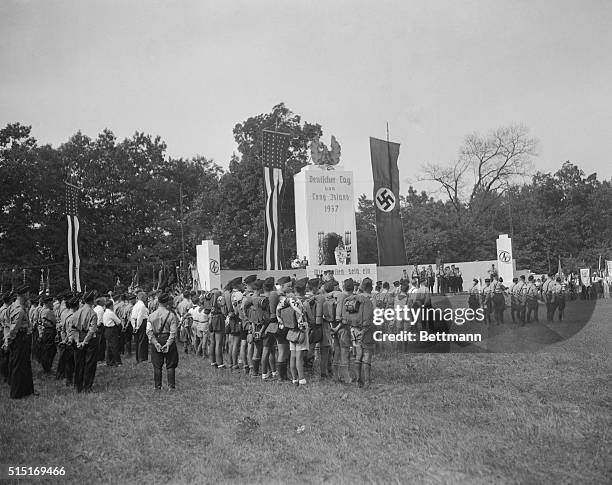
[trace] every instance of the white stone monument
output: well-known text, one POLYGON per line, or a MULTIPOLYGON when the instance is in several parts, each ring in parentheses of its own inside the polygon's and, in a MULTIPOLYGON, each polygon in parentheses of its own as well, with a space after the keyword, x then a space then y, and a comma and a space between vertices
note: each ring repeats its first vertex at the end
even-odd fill
POLYGON ((309 265, 340 264, 358 264, 355 214, 354 183, 353 171, 344 170, 340 165, 331 170, 325 165, 308 165, 294 176, 295 213, 296 221, 296 248, 300 260, 306 255, 309 265), (332 233, 338 234, 338 238, 330 237, 332 233))
POLYGON ((503 279, 505 285, 507 286, 512 282, 514 275, 514 262, 512 250, 511 238, 506 234, 501 234, 496 241, 497 245, 497 267, 499 276, 503 279))
POLYGON ((212 240, 204 240, 201 244, 196 246, 196 264, 199 276, 199 280, 201 289, 208 291, 216 288, 221 290, 220 265, 220 255, 219 246, 215 244, 212 240))

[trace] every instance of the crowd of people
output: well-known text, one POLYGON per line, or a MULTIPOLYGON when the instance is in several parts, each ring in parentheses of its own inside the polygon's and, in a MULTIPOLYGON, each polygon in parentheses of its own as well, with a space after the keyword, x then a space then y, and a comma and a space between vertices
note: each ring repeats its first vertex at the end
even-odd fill
MULTIPOLYGON (((340 284, 329 271, 313 279, 289 277, 258 279, 256 275, 233 279, 224 288, 207 291, 137 291, 99 296, 93 291, 31 297, 29 286, 21 286, 1 295, 0 318, 4 338, 0 351, 0 374, 9 385, 11 398, 20 398, 34 393, 31 359, 37 360, 44 372, 81 392, 92 391, 97 365, 122 366, 122 358, 135 356, 135 363, 152 362, 154 389, 162 388, 162 368, 166 368, 168 389, 175 389, 180 350, 208 359, 214 368, 268 380, 288 381, 297 386, 307 385, 307 375, 367 387, 371 382, 372 355, 381 345, 374 341, 373 309, 432 307, 431 268, 417 268, 411 278, 404 277, 392 284, 365 278, 360 282, 349 279, 340 284), (58 364, 52 371, 56 355, 58 364)), ((579 281, 561 275, 521 276, 506 285, 493 266, 484 280, 474 279, 468 294, 468 308, 484 310, 484 324, 503 324, 505 310, 509 308, 512 321, 522 325, 539 319, 539 301, 545 304, 547 321, 563 320, 566 300, 572 298, 570 288, 579 281)), ((399 332, 418 328, 432 332, 443 330, 430 321, 405 322, 393 319, 384 323, 384 331, 399 332)), ((458 268, 448 268, 450 275, 461 278, 458 268)), ((451 291, 460 291, 462 283, 454 281, 451 291)))

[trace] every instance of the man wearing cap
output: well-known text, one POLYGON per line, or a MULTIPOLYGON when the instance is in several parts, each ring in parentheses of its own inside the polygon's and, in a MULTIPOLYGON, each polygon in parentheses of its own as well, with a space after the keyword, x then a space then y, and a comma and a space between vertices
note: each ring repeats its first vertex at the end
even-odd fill
POLYGON ((533 314, 535 321, 538 322, 538 294, 539 292, 534 282, 534 276, 530 275, 528 278, 528 282, 524 290, 525 300, 525 316, 524 323, 530 323, 532 314, 533 314))
MULTIPOLYGON (((288 328, 284 328, 279 327, 276 334, 277 349, 278 353, 276 360, 280 381, 288 381, 288 364, 290 357, 290 346, 287 338, 288 328)), ((293 297, 293 284, 292 279, 288 276, 284 276, 279 278, 276 285, 278 298, 278 302, 274 308, 271 304, 271 311, 274 309, 276 313, 276 320, 278 325, 279 319, 279 312, 283 307, 285 298, 293 297)))
POLYGON ((252 358, 253 354, 253 346, 249 335, 251 331, 251 325, 247 317, 245 306, 255 292, 253 285, 257 279, 257 275, 250 275, 244 278, 244 283, 246 286, 240 307, 240 316, 242 324, 241 343, 240 357, 243 363, 245 374, 249 374, 253 366, 252 358))
POLYGON ((4 382, 8 382, 8 365, 9 359, 8 350, 5 349, 4 342, 8 335, 10 328, 10 324, 8 318, 8 312, 12 299, 12 295, 10 291, 0 295, 0 327, 2 330, 2 340, 0 343, 0 376, 4 382))
POLYGON ((513 283, 509 288, 510 300, 510 305, 512 322, 515 323, 520 320, 520 313, 521 315, 520 306, 520 295, 522 290, 522 286, 519 282, 519 278, 514 276, 513 283))
POLYGON ((107 300, 105 309, 102 317, 103 327, 103 331, 105 335, 106 345, 106 366, 118 366, 122 365, 119 349, 119 338, 121 326, 121 321, 120 319, 113 310, 113 303, 111 300, 107 300))
POLYGON ((479 280, 476 278, 474 278, 472 287, 468 290, 468 307, 473 310, 480 308, 480 291, 478 287, 479 285, 479 280))
POLYGON ((124 351, 128 357, 131 357, 132 342, 133 336, 133 326, 131 320, 131 315, 134 305, 136 302, 136 296, 130 293, 126 295, 126 303, 125 307, 123 311, 123 317, 122 328, 124 351))
POLYGON ((331 328, 334 349, 333 352, 333 363, 332 368, 337 380, 346 384, 350 384, 351 380, 349 371, 350 359, 350 352, 352 344, 350 328, 346 321, 344 305, 345 299, 349 296, 354 294, 354 283, 353 279, 349 278, 343 281, 343 291, 337 295, 336 315, 336 319, 331 328))
POLYGON ((74 361, 74 382, 77 392, 85 391, 86 392, 91 392, 95 377, 97 362, 97 354, 98 350, 97 346, 98 318, 92 307, 94 301, 95 295, 94 291, 87 291, 82 298, 83 304, 72 316, 70 320, 71 324, 71 330, 69 338, 73 345, 74 361))
POLYGON ((504 293, 506 289, 503 283, 503 279, 501 277, 495 276, 491 285, 492 302, 494 314, 495 316, 496 324, 499 325, 504 323, 505 300, 504 293))
POLYGON ((269 316, 267 322, 262 330, 263 334, 262 351, 262 380, 266 380, 270 378, 277 378, 278 376, 274 351, 274 347, 276 343, 276 335, 278 331, 278 323, 276 311, 280 298, 275 288, 275 281, 274 277, 268 277, 263 282, 263 294, 268 300, 268 308, 269 316))
POLYGON ((56 374, 56 379, 60 379, 65 378, 66 387, 72 385, 74 372, 74 357, 73 348, 69 340, 70 329, 72 324, 71 317, 78 308, 79 300, 78 296, 74 296, 66 299, 66 307, 61 313, 58 327, 60 337, 58 363, 56 374))
POLYGON ((330 377, 328 371, 331 354, 332 337, 331 334, 331 326, 335 324, 335 313, 331 319, 331 315, 326 316, 324 313, 324 306, 328 300, 331 308, 336 304, 336 298, 334 294, 336 283, 335 281, 326 281, 321 288, 320 303, 321 307, 322 331, 322 341, 315 345, 315 353, 318 353, 320 360, 320 379, 326 379, 330 377))
POLYGON ((374 307, 372 293, 372 280, 366 277, 362 281, 360 287, 363 297, 359 299, 363 307, 363 320, 360 327, 352 326, 351 329, 352 342, 355 349, 355 367, 357 378, 357 382, 360 387, 369 387, 371 380, 371 364, 375 341, 373 337, 374 330, 373 323, 373 313, 374 307))
POLYGON ((56 353, 56 345, 55 338, 57 333, 56 328, 57 323, 55 313, 53 310, 53 298, 49 296, 45 296, 42 301, 44 306, 41 315, 40 350, 40 362, 43 368, 43 371, 47 374, 51 372, 52 363, 56 353))
POLYGON ((151 360, 154 368, 154 385, 156 390, 161 389, 162 381, 162 373, 163 365, 166 364, 168 386, 170 390, 175 388, 175 370, 178 364, 179 356, 175 340, 178 327, 178 316, 169 308, 171 299, 167 293, 162 293, 158 298, 158 309, 151 313, 146 323, 146 334, 152 346, 151 360))
POLYGON ((492 302, 491 285, 491 281, 489 277, 484 279, 485 284, 481 291, 481 297, 482 307, 484 311, 484 322, 487 324, 491 324, 492 302))
POLYGON ((548 278, 545 276, 543 276, 542 292, 542 296, 544 300, 546 306, 547 314, 547 321, 552 323, 553 319, 553 315, 555 310, 553 306, 553 289, 556 283, 554 279, 553 273, 548 273, 548 278))
POLYGON ((230 368, 233 372, 239 370, 240 354, 242 328, 239 313, 239 308, 242 301, 243 295, 240 289, 242 282, 242 278, 238 277, 231 280, 225 287, 224 296, 228 310, 227 323, 229 330, 229 336, 230 346, 229 350, 230 368))
POLYGON ((9 307, 8 312, 9 330, 5 337, 4 344, 5 350, 8 350, 9 355, 8 372, 9 376, 10 394, 10 398, 21 398, 35 393, 33 383, 31 360, 31 338, 32 328, 25 308, 29 293, 29 286, 25 285, 15 289, 16 299, 14 303, 9 307))
MULTIPOLYGON (((269 316, 268 314, 264 314, 264 321, 253 321, 253 315, 258 313, 250 313, 250 308, 258 304, 257 302, 263 303, 262 297, 263 285, 263 280, 257 279, 249 284, 254 292, 243 300, 243 308, 249 327, 247 339, 248 345, 248 353, 250 365, 250 377, 260 377, 260 365, 263 352, 263 332, 265 329, 266 322, 269 316)), ((262 310, 270 312, 267 307, 262 310)))
POLYGON ((136 336, 136 363, 145 362, 148 360, 148 349, 149 345, 146 333, 146 327, 148 315, 148 311, 146 305, 147 294, 142 291, 138 293, 138 300, 134 305, 132 310, 130 319, 136 336))

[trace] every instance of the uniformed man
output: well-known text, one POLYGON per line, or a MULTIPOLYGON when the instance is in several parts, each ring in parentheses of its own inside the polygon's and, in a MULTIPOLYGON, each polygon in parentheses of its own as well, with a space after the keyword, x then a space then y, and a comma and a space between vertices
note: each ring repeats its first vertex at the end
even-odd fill
POLYGON ((512 286, 509 288, 510 300, 511 314, 512 322, 515 323, 520 320, 521 312, 520 297, 522 289, 522 284, 519 283, 519 279, 516 277, 514 277, 512 286))
POLYGON ((224 294, 229 310, 227 321, 230 333, 229 335, 230 343, 229 355, 230 359, 230 368, 234 373, 240 369, 240 354, 242 327, 239 310, 240 306, 242 302, 243 294, 241 290, 242 280, 241 276, 231 280, 226 286, 224 294))
POLYGON ((484 322, 487 324, 491 324, 492 302, 491 281, 489 277, 484 279, 485 284, 481 291, 481 305, 484 311, 484 322))
POLYGON ((26 285, 15 288, 16 299, 8 309, 9 330, 5 337, 4 344, 5 351, 8 350, 9 355, 8 372, 11 398, 21 398, 35 393, 33 383, 31 360, 32 326, 28 318, 28 314, 26 310, 30 287, 26 285))
POLYGON ((132 344, 134 329, 131 320, 131 315, 134 305, 136 302, 136 295, 130 293, 126 295, 126 305, 123 311, 123 323, 122 328, 124 351, 128 357, 131 357, 132 349, 132 344))
POLYGON ((534 276, 530 275, 528 278, 528 283, 524 290, 525 300, 525 318, 524 323, 530 323, 532 314, 536 322, 538 321, 538 296, 539 292, 534 282, 534 276))
POLYGON ((162 373, 163 365, 166 364, 168 386, 170 390, 175 389, 175 370, 178 365, 179 356, 175 340, 178 327, 179 320, 175 312, 169 308, 171 300, 170 296, 166 293, 162 293, 158 298, 158 309, 149 315, 146 325, 146 334, 152 346, 151 360, 153 365, 154 373, 154 385, 156 390, 161 389, 162 383, 162 373))
POLYGON ((556 282, 554 280, 552 273, 548 273, 547 277, 543 275, 542 292, 542 298, 545 303, 547 315, 547 321, 552 322, 555 309, 553 307, 553 288, 556 282))
POLYGON ((468 304, 468 308, 475 310, 480 308, 480 297, 479 280, 476 278, 474 278, 472 287, 469 289, 468 304))
POLYGON ((0 344, 0 377, 4 382, 8 382, 8 365, 9 359, 8 350, 5 348, 4 343, 8 335, 10 328, 10 324, 8 311, 12 301, 12 292, 7 292, 0 295, 0 327, 2 330, 2 340, 0 344))
POLYGON ((491 295, 493 310, 495 316, 496 324, 499 325, 504 323, 505 299, 504 293, 506 288, 503 284, 503 280, 501 277, 495 276, 491 285, 491 295))
POLYGON ((147 298, 147 294, 142 291, 138 293, 138 301, 135 303, 131 313, 131 321, 136 338, 136 363, 146 362, 148 359, 148 351, 149 347, 148 340, 146 333, 146 325, 148 316, 148 312, 146 304, 147 298))
POLYGON ((564 311, 566 303, 566 289, 564 285, 561 277, 557 277, 555 283, 552 287, 552 291, 553 297, 551 305, 551 321, 553 321, 555 313, 558 311, 558 317, 559 321, 563 320, 564 311))
POLYGON ((321 322, 322 335, 321 342, 315 344, 315 355, 318 355, 320 366, 320 379, 327 379, 331 376, 328 371, 331 354, 332 337, 331 336, 331 325, 335 323, 335 308, 337 304, 334 292, 337 283, 333 281, 328 281, 322 286, 320 294, 321 318, 321 322), (327 315, 325 311, 327 308, 327 315))
MULTIPOLYGON (((360 326, 351 326, 351 333, 353 346, 355 349, 355 367, 358 386, 368 388, 371 381, 371 365, 375 342, 373 336, 374 331, 373 318, 374 303, 372 297, 372 280, 366 277, 362 281, 360 287, 361 295, 358 295, 360 302, 363 307, 360 311, 363 315, 363 319, 360 326)), ((426 282, 423 280, 423 288, 427 290, 426 282)))
POLYGON ((241 345, 240 357, 244 365, 245 374, 249 375, 253 366, 252 358, 253 356, 253 348, 252 337, 248 337, 251 332, 251 325, 245 312, 245 305, 253 295, 255 292, 253 285, 257 279, 257 275, 249 275, 243 280, 246 287, 244 293, 240 308, 240 316, 242 324, 241 345))
POLYGON ((262 329, 263 336, 262 343, 262 380, 274 379, 278 377, 274 348, 276 344, 276 335, 278 331, 278 322, 276 313, 276 309, 280 299, 278 293, 275 288, 275 281, 274 277, 268 277, 263 282, 263 296, 268 298, 268 309, 269 315, 268 320, 262 329))
POLYGON ((79 304, 79 296, 75 296, 68 298, 65 302, 66 308, 61 312, 58 327, 60 339, 59 340, 59 349, 58 364, 56 374, 56 379, 60 379, 65 378, 65 382, 66 386, 71 386, 73 382, 74 370, 74 357, 73 348, 69 340, 70 331, 72 323, 71 318, 74 313, 78 308, 79 304))
MULTIPOLYGON (((290 357, 290 348, 289 343, 286 337, 288 332, 287 328, 280 328, 280 325, 276 334, 277 348, 278 354, 276 359, 277 363, 277 367, 279 374, 280 381, 289 381, 288 370, 288 364, 290 357)), ((277 280, 277 288, 278 302, 274 308, 278 323, 278 310, 281 305, 281 301, 286 298, 293 296, 293 284, 291 278, 288 276, 283 276, 277 280)), ((333 278, 333 271, 332 273, 332 280, 333 278)), ((271 304, 271 311, 273 308, 271 304)))
POLYGON ((55 337, 57 333, 57 324, 55 312, 53 310, 53 298, 49 296, 45 296, 42 300, 43 304, 43 308, 40 320, 41 324, 40 341, 40 362, 43 368, 44 374, 50 374, 52 365, 57 350, 55 337))
POLYGON ((95 291, 87 291, 82 298, 83 305, 71 316, 71 330, 69 339, 73 347, 74 359, 74 382, 77 392, 91 392, 96 373, 98 345, 97 337, 98 327, 98 318, 92 307, 95 296, 95 291))

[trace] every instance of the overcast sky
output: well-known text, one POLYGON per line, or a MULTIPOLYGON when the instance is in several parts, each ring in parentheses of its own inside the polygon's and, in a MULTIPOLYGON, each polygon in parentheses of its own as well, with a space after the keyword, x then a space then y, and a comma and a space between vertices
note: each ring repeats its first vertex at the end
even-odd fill
POLYGON ((31 125, 38 142, 59 145, 79 129, 93 138, 106 127, 122 139, 138 130, 161 136, 167 143, 169 156, 205 155, 225 167, 235 147, 232 126, 252 115, 267 112, 280 100, 306 120, 322 124, 326 144, 334 133, 342 146, 342 164, 356 171, 356 191, 371 194, 368 136, 386 137, 385 124, 389 122, 391 139, 401 143, 399 164, 402 179, 415 178, 422 163, 453 161, 465 135, 474 131, 484 132, 514 122, 525 123, 541 143, 536 169, 553 172, 567 159, 605 178, 612 178, 612 1, 516 1, 316 1, 50 1, 0 1, 0 125, 15 121, 31 125))

